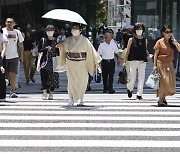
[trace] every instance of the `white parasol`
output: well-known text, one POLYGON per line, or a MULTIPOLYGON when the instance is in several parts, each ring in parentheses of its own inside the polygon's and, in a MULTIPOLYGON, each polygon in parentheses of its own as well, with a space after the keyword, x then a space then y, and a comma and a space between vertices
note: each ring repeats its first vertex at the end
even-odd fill
POLYGON ((71 22, 80 23, 86 25, 87 25, 86 21, 77 13, 73 11, 71 11, 67 9, 55 9, 53 10, 52 10, 43 15, 42 18, 53 19, 67 21, 71 22))

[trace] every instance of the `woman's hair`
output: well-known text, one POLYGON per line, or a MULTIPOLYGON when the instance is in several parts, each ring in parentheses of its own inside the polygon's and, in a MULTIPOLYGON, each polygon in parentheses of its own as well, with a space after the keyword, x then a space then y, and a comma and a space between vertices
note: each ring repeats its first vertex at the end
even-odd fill
POLYGON ((101 33, 105 34, 105 30, 104 26, 100 26, 98 30, 98 34, 102 34, 101 33))
MULTIPOLYGON (((25 36, 27 36, 27 33, 29 33, 31 38, 31 31, 28 30, 25 32, 25 36)), ((27 37, 25 37, 25 38, 26 38, 27 37)))
POLYGON ((82 24, 78 23, 73 23, 72 27, 75 26, 79 26, 80 30, 84 29, 83 28, 82 24))
POLYGON ((108 29, 108 31, 109 33, 114 34, 114 33, 113 29, 108 29))
POLYGON ((141 23, 135 23, 133 30, 133 31, 136 35, 136 30, 140 29, 141 27, 142 29, 144 34, 145 30, 145 26, 141 23))
MULTIPOLYGON (((162 37, 164 37, 163 34, 163 32, 167 31, 166 30, 166 29, 170 29, 172 32, 172 27, 169 25, 163 25, 162 30, 161 28, 161 33, 162 37)), ((169 43, 172 49, 173 48, 175 50, 176 50, 176 46, 171 42, 173 41, 171 37, 169 39, 169 43)))

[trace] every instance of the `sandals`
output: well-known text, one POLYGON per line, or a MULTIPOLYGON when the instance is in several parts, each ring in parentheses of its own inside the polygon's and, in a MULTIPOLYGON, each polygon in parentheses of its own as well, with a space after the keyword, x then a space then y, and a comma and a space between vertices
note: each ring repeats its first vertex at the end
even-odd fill
POLYGON ((166 107, 167 106, 167 102, 165 101, 162 102, 164 103, 159 103, 159 101, 156 103, 158 103, 158 107, 166 107))

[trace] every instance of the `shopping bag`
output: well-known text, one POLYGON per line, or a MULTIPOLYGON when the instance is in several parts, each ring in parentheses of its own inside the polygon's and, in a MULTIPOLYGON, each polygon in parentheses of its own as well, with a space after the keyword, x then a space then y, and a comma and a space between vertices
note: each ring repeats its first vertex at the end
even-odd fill
POLYGON ((60 56, 55 56, 57 57, 52 57, 53 65, 53 72, 61 73, 66 71, 66 70, 65 66, 60 67, 59 64, 60 60, 60 56))
POLYGON ((101 82, 101 78, 102 72, 100 67, 96 69, 95 74, 95 78, 94 79, 96 83, 100 83, 101 82))
POLYGON ((159 89, 160 79, 160 75, 155 69, 149 76, 145 84, 149 87, 156 90, 159 89))
POLYGON ((127 75, 126 68, 124 66, 123 68, 119 73, 118 85, 119 83, 123 84, 127 84, 127 75))
POLYGON ((40 54, 39 52, 37 63, 36 71, 39 72, 41 68, 41 64, 40 64, 43 53, 42 51, 40 54))

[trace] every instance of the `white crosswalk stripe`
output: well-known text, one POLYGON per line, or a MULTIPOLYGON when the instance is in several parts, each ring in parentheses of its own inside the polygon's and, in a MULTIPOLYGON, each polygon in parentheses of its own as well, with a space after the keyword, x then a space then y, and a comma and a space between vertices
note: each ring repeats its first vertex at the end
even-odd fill
POLYGON ((86 107, 75 107, 71 108, 66 106, 68 98, 66 94, 58 94, 53 97, 56 99, 49 101, 41 101, 41 94, 34 94, 32 95, 22 95, 17 99, 8 99, 9 102, 4 102, 0 103, 0 153, 11 153, 15 154, 20 152, 33 153, 39 152, 43 153, 68 152, 66 153, 79 152, 85 153, 90 152, 94 153, 98 152, 119 153, 119 152, 129 154, 136 152, 141 153, 146 152, 146 154, 151 153, 179 153, 180 151, 180 99, 180 95, 177 94, 167 99, 169 106, 167 107, 157 107, 157 99, 154 94, 143 94, 144 99, 140 101, 136 100, 134 96, 129 100, 125 94, 114 94, 110 95, 100 94, 85 94, 85 103, 86 107))

